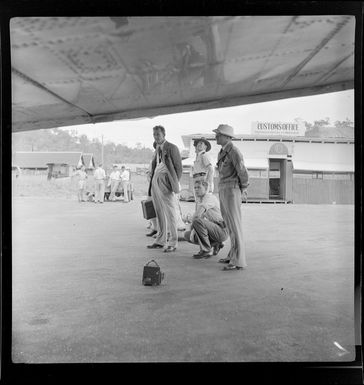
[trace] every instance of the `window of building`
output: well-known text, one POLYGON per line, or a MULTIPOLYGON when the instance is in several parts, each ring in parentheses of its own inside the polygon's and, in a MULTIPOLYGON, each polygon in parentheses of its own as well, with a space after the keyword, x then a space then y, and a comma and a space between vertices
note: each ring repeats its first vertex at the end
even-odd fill
POLYGON ((303 179, 312 179, 312 174, 311 172, 307 173, 301 172, 303 173, 296 172, 292 174, 294 178, 303 179))
POLYGON ((315 172, 313 173, 312 174, 312 178, 316 179, 335 180, 354 180, 354 173, 341 173, 327 172, 321 173, 323 172, 315 172))
POLYGON ((333 173, 324 173, 323 175, 323 179, 328 180, 334 180, 335 178, 335 174, 333 173))
POLYGON ((270 170, 273 171, 279 171, 280 169, 280 162, 278 161, 270 161, 270 170))
POLYGON ((312 179, 323 179, 323 172, 312 172, 312 179))
POLYGON ((248 173, 249 175, 249 177, 255 178, 259 178, 260 176, 260 170, 254 170, 250 169, 248 173))
POLYGON ((335 178, 333 179, 340 180, 351 180, 351 178, 350 173, 337 173, 336 175, 335 173, 335 178))
POLYGON ((248 171, 249 177, 254 178, 267 178, 268 176, 268 171, 266 170, 249 169, 248 171))
POLYGON ((280 178, 280 171, 269 170, 269 178, 278 179, 280 178))

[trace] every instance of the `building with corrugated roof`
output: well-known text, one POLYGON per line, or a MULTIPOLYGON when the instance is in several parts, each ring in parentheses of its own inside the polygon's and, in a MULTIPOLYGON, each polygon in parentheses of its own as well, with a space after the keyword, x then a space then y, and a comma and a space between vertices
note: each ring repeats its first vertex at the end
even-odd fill
POLYGON ((48 172, 49 177, 63 177, 72 176, 75 170, 85 164, 84 163, 82 152, 15 152, 13 155, 12 165, 19 167, 23 170, 44 172, 48 172))
MULTIPOLYGON (((294 136, 290 135, 258 134, 249 135, 237 135, 233 142, 239 149, 243 155, 245 164, 249 172, 250 184, 248 190, 249 201, 296 203, 347 204, 354 204, 354 139, 338 137, 331 138, 311 137, 300 135, 294 136)), ((182 162, 184 171, 181 183, 183 189, 187 189, 192 192, 192 167, 195 156, 194 140, 202 136, 211 142, 212 148, 208 153, 213 165, 216 166, 218 153, 222 147, 216 144, 215 134, 211 133, 187 135, 182 137, 185 146, 190 152, 189 157, 182 162)), ((218 192, 218 181, 215 180, 215 192, 218 192)), ((216 179, 218 173, 215 166, 215 175, 216 179)))

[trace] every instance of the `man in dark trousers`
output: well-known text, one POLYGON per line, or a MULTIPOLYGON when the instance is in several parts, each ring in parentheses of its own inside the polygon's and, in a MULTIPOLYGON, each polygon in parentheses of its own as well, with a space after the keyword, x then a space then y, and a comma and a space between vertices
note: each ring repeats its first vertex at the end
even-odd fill
POLYGON ((179 192, 179 184, 182 174, 182 161, 178 147, 165 139, 165 127, 156 125, 153 129, 153 134, 156 145, 156 149, 151 168, 151 178, 149 186, 148 195, 152 197, 153 202, 157 218, 159 231, 153 244, 146 246, 151 249, 160 248, 164 248, 164 252, 172 252, 176 250, 178 243, 178 239, 177 222, 178 220, 176 208, 177 207, 176 196, 179 192), (167 232, 170 231, 170 236, 167 242, 167 232))
POLYGON ((244 164, 243 157, 239 149, 234 146, 231 139, 234 138, 234 131, 231 126, 224 124, 220 124, 217 129, 213 130, 216 134, 217 143, 222 147, 218 155, 218 160, 217 165, 219 173, 219 180, 218 185, 220 205, 222 216, 227 226, 231 242, 231 248, 228 254, 227 258, 218 260, 222 263, 227 263, 223 270, 228 271, 235 270, 239 270, 247 266, 243 236, 241 206, 242 198, 246 199, 247 195, 248 179, 248 174, 244 164))

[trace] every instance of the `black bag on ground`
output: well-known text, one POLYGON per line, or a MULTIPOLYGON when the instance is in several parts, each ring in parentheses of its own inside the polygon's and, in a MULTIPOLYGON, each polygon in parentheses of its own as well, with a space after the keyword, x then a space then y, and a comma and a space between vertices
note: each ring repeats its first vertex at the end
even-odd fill
POLYGON ((142 281, 143 285, 147 286, 160 285, 162 280, 164 279, 164 273, 160 271, 160 268, 158 264, 153 260, 151 260, 144 266, 143 273, 142 281), (151 264, 153 261, 156 266, 149 266, 150 262, 151 264))

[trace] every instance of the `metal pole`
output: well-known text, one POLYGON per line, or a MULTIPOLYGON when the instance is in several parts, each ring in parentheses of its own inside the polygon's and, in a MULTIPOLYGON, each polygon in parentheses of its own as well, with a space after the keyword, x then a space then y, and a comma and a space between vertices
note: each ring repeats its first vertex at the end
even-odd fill
POLYGON ((101 162, 103 166, 104 167, 105 167, 104 164, 104 151, 103 138, 103 134, 102 137, 102 141, 101 156, 101 162))

